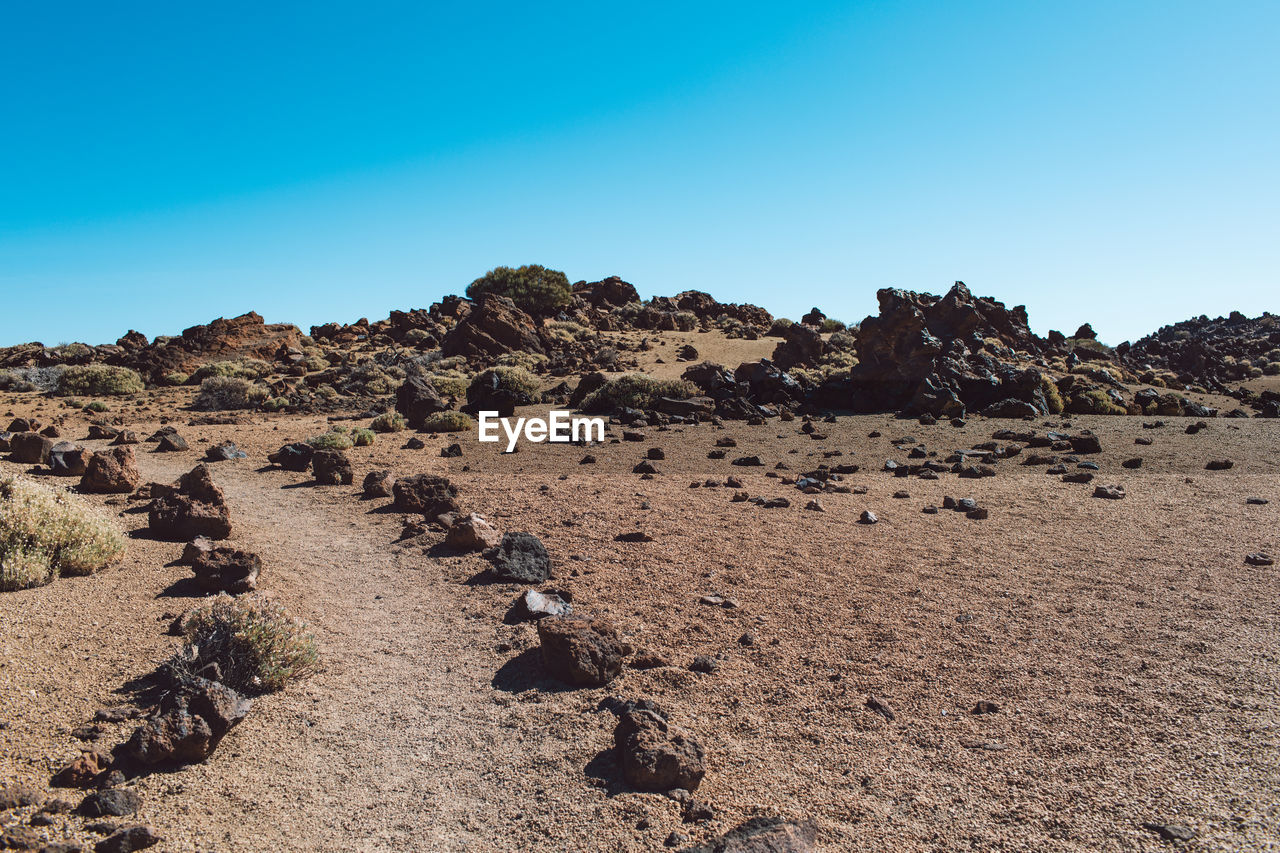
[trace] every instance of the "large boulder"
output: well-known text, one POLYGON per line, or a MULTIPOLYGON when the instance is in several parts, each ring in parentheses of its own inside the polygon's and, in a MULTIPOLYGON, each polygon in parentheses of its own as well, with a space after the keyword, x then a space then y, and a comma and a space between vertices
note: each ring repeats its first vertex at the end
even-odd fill
POLYGON ((128 445, 97 451, 90 457, 80 484, 81 491, 90 493, 119 494, 132 493, 141 482, 141 474, 137 467, 133 448, 128 445))
POLYGON ((448 409, 450 405, 439 394, 429 379, 419 373, 408 377, 398 390, 396 396, 396 410, 403 415, 411 428, 420 429, 428 417, 448 409))
POLYGON ((397 479, 392 488, 395 510, 408 513, 420 513, 430 518, 447 513, 457 513, 459 508, 456 502, 457 488, 451 484, 447 478, 429 474, 420 474, 397 479))
POLYGON ((482 360, 513 352, 546 353, 532 317, 520 309, 509 298, 490 293, 481 296, 468 316, 447 333, 441 343, 441 352, 446 357, 459 356, 482 360))
POLYGON ((10 445, 10 460, 16 463, 33 464, 43 464, 48 461, 49 455, 55 444, 54 440, 34 432, 14 432, 9 441, 10 445))
POLYGON ((537 625, 543 663, 548 673, 553 677, 568 684, 580 686, 604 686, 621 672, 625 657, 631 653, 631 648, 620 639, 615 628, 605 620, 566 617, 542 619, 537 625))
POLYGON ((784 371, 795 367, 813 367, 818 364, 824 353, 826 345, 817 329, 809 325, 793 324, 784 332, 784 340, 775 347, 772 357, 773 362, 784 371))
POLYGON ((230 514, 222 490, 214 484, 208 466, 202 463, 180 478, 178 483, 153 500, 149 508, 149 526, 152 534, 162 539, 173 541, 189 541, 202 535, 214 540, 228 539, 231 531, 230 514))

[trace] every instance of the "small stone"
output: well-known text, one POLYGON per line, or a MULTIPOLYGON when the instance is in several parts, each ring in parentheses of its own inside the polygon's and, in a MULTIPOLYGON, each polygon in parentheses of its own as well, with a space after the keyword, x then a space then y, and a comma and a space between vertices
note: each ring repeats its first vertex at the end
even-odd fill
POLYGON ((485 552, 485 556, 492 562, 495 575, 501 579, 530 584, 543 583, 551 577, 551 561, 545 547, 537 537, 528 532, 509 532, 504 534, 498 546, 485 552))
POLYGON ((880 699, 874 696, 869 696, 865 704, 868 709, 880 715, 889 721, 893 721, 896 716, 887 703, 880 699))
POLYGON ((1124 498, 1126 493, 1123 487, 1118 485, 1100 485, 1095 487, 1093 495, 1095 497, 1114 500, 1118 500, 1124 498))
POLYGON ((704 674, 713 674, 718 670, 719 664, 715 659, 705 655, 700 655, 695 657, 689 668, 693 672, 704 674))
POLYGON ((1124 469, 1136 469, 1141 468, 1143 461, 1142 457, 1135 457, 1124 460, 1121 464, 1124 469))
POLYGON ((1245 563, 1249 565, 1259 567, 1274 565, 1274 558, 1268 554, 1259 552, 1248 554, 1245 558, 1245 563))
POLYGON ((865 510, 860 514, 859 523, 870 525, 878 522, 878 518, 871 510, 865 510))
POLYGON ((994 702, 987 700, 979 700, 970 713, 974 715, 990 714, 999 712, 999 706, 994 702))
POLYGON ((1143 828, 1158 835, 1164 841, 1180 841, 1184 842, 1193 840, 1198 835, 1195 831, 1185 826, 1152 822, 1142 823, 1143 828))
POLYGON ((138 792, 125 788, 114 788, 107 790, 102 790, 89 794, 79 806, 79 813, 88 817, 122 817, 135 813, 141 805, 142 800, 138 792))
POLYGON ((136 825, 117 830, 95 845, 95 853, 127 853, 152 847, 163 839, 152 829, 144 825, 136 825))
POLYGON ((1218 459, 1209 461, 1205 466, 1205 469, 1211 471, 1230 470, 1234 465, 1234 461, 1227 459, 1218 459))

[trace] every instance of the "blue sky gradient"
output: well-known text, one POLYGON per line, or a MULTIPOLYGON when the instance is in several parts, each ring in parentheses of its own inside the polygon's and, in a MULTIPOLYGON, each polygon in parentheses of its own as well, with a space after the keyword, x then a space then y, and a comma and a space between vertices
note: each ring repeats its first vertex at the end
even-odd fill
POLYGON ((940 292, 961 278, 977 293, 1028 306, 1033 328, 1072 330, 1087 319, 1112 344, 1201 313, 1280 311, 1280 222, 1280 4, 1264 2, 719 2, 643 4, 226 3, 10 3, 0 14, 0 343, 113 340, 131 327, 153 336, 249 310, 297 324, 384 318, 392 308, 424 307, 498 264, 545 263, 581 280, 620 274, 647 296, 695 288, 795 318, 813 305, 850 322, 875 311, 875 289, 888 286, 940 292))

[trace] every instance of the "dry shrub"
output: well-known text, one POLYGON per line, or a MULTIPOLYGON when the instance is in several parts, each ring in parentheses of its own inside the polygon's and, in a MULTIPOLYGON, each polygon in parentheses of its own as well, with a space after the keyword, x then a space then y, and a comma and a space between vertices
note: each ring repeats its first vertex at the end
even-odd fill
POLYGON ((233 410, 253 408, 267 401, 270 397, 269 389, 243 378, 226 376, 214 376, 204 380, 193 404, 194 408, 207 411, 233 410))
POLYGON ((450 433, 466 431, 476 427, 476 422, 467 414, 454 411, 446 411, 434 414, 425 419, 422 426, 423 431, 435 433, 450 433))
POLYGON ((164 667, 175 681, 182 681, 193 676, 213 678, 240 692, 258 694, 278 691, 292 681, 315 672, 319 662, 318 644, 306 624, 291 616, 282 606, 259 594, 234 597, 223 593, 204 602, 183 616, 180 625, 186 643, 164 667))
POLYGON ((55 393, 60 396, 116 396, 134 394, 143 391, 145 386, 139 374, 128 368, 106 365, 84 365, 67 367, 59 374, 55 393))
POLYGON ((89 575, 120 559, 125 554, 125 538, 113 522, 86 504, 66 494, 18 477, 0 478, 0 592, 44 585, 60 575, 89 575))

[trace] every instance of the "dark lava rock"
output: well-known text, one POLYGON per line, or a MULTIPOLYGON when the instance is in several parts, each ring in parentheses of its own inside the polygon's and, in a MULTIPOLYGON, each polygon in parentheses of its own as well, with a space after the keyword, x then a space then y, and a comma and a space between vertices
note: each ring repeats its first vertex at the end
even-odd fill
POLYGON ((509 532, 504 534, 498 546, 484 553, 493 565, 493 572, 498 578, 529 584, 543 583, 551 577, 551 562, 547 551, 539 539, 531 533, 523 532, 509 532))
POLYGON ((256 589, 256 582, 261 570, 261 560, 257 554, 227 547, 216 547, 196 554, 191 564, 197 584, 207 592, 226 592, 232 594, 242 594, 256 589))
POLYGON ((1095 487, 1093 494, 1094 497, 1116 500, 1124 498, 1126 493, 1123 487, 1118 485, 1100 485, 1095 487))
POLYGON ((48 456, 48 464, 52 474, 60 476, 81 476, 86 473, 89 459, 91 458, 91 452, 71 442, 59 442, 50 449, 48 456))
POLYGON ((112 788, 89 794, 82 802, 78 809, 79 813, 88 817, 122 817, 135 813, 141 805, 142 798, 135 790, 124 788, 112 788))
POLYGON ((183 452, 189 450, 189 445, 183 437, 174 432, 161 436, 157 444, 156 452, 183 452))
POLYGON ((874 513, 869 510, 865 510, 860 514, 859 523, 866 524, 874 524, 878 522, 878 518, 874 513))
POLYGON ((1266 553, 1259 552, 1247 555, 1245 559, 1245 563, 1252 566, 1270 566, 1274 564, 1274 558, 1266 553))
POLYGON ((180 478, 178 483, 167 493, 153 500, 149 507, 149 526, 153 536, 172 541, 188 541, 201 536, 216 540, 229 538, 231 530, 230 515, 222 490, 214 484, 208 468, 202 463, 180 478))
POLYGON ((1124 460, 1121 464, 1124 469, 1136 469, 1141 468, 1144 460, 1140 457, 1135 457, 1124 460))
POLYGON ((393 485, 394 505, 397 511, 409 513, 420 513, 430 518, 449 512, 458 512, 459 508, 456 502, 457 490, 445 477, 428 474, 420 474, 397 479, 393 485))
POLYGON ((410 428, 421 429, 426 419, 433 415, 448 409, 449 405, 439 394, 429 379, 419 373, 408 377, 397 390, 395 409, 404 416, 410 428))
POLYGON ((636 709, 623 712, 615 729, 614 739, 624 780, 639 791, 661 792, 676 789, 695 791, 706 772, 705 751, 699 742, 684 732, 668 724, 666 718, 657 711, 636 709))
POLYGON ((277 452, 268 455, 268 461, 288 471, 297 472, 304 472, 309 468, 316 449, 310 444, 303 442, 297 442, 282 446, 277 452))
POLYGON ((141 768, 159 768, 202 761, 210 755, 227 732, 245 718, 253 703, 230 688, 217 682, 196 678, 189 680, 165 696, 154 715, 135 731, 129 740, 118 749, 119 756, 141 768))
POLYGON ((16 432, 9 438, 10 460, 16 463, 29 464, 43 464, 47 462, 49 455, 55 444, 51 439, 34 432, 16 432))
POLYGON ((128 853, 152 847, 159 843, 162 839, 152 828, 144 825, 136 825, 119 829, 95 845, 95 853, 128 853))
POLYGON ((1234 466, 1234 461, 1227 459, 1210 460, 1205 466, 1205 469, 1210 471, 1229 470, 1234 466))
POLYGON ((1084 454, 1101 453, 1102 449, 1100 441, 1096 435, 1089 433, 1070 437, 1069 440, 1073 452, 1084 454))
POLYGON ((389 470, 371 471, 364 479, 362 489, 364 496, 368 498, 380 498, 391 497, 394 483, 394 478, 389 470))
POLYGON ((204 461, 211 462, 235 461, 235 460, 247 458, 247 454, 238 448, 234 442, 228 442, 211 447, 206 453, 204 461))

